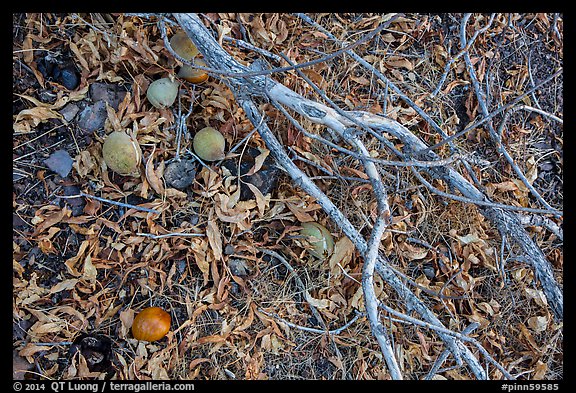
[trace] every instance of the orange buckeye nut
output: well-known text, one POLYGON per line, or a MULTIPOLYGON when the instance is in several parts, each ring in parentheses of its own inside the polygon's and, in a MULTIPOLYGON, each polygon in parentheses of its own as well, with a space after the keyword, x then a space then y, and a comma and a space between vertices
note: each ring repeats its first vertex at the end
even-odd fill
POLYGON ((152 342, 162 339, 169 331, 171 323, 171 319, 170 315, 160 307, 150 307, 144 309, 135 316, 132 326, 132 333, 134 338, 140 340, 152 342))

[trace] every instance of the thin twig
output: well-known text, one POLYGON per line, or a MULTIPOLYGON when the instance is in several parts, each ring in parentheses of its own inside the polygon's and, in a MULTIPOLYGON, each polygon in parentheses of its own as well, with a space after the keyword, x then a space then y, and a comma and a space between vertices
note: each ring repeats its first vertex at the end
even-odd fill
POLYGON ((461 57, 464 53, 470 49, 479 35, 487 30, 491 25, 494 19, 495 15, 493 12, 490 19, 484 27, 474 32, 474 34, 466 44, 464 48, 462 48, 458 54, 453 57, 446 63, 445 67, 444 72, 441 77, 435 90, 431 93, 430 98, 434 98, 438 94, 441 89, 453 63, 461 57))
POLYGON ((245 41, 224 35, 223 39, 245 49, 247 49, 258 53, 262 55, 270 58, 279 63, 282 63, 282 58, 275 54, 261 48, 255 46, 245 41))
POLYGON ((561 35, 559 31, 558 26, 559 13, 555 13, 554 16, 552 24, 552 29, 558 40, 562 40, 561 35))
MULTIPOLYGON (((442 364, 443 364, 450 354, 450 351, 444 350, 441 354, 436 360, 426 376, 422 379, 427 380, 432 380, 433 376, 437 374, 442 364)), ((481 325, 477 322, 473 322, 464 329, 461 334, 467 335, 471 333, 481 325)))
MULTIPOLYGON (((491 120, 487 124, 489 132, 498 150, 506 159, 516 174, 533 195, 542 205, 548 209, 553 209, 544 199, 532 185, 525 176, 503 145, 501 140, 494 129, 491 120)), ((490 114, 485 101, 485 94, 479 82, 473 65, 470 56, 469 51, 465 51, 464 58, 472 84, 474 88, 480 109, 485 117, 490 114)), ((466 25, 471 15, 468 13, 464 15, 461 26, 460 38, 461 40, 461 47, 465 49, 466 43, 466 25)))
POLYGON ((282 318, 276 314, 267 312, 261 308, 258 308, 258 311, 266 315, 274 318, 280 321, 290 327, 309 332, 321 334, 338 335, 348 328, 364 314, 360 312, 356 312, 356 315, 348 322, 344 325, 336 329, 326 331, 326 330, 317 329, 299 325, 293 323, 282 318))
POLYGON ((149 233, 136 233, 137 236, 142 236, 147 237, 153 239, 158 239, 170 237, 198 237, 207 236, 203 233, 186 233, 172 232, 170 233, 169 233, 157 235, 149 233))
POLYGON ((138 206, 133 205, 125 203, 115 201, 99 197, 82 192, 79 193, 81 194, 69 196, 59 196, 59 198, 68 199, 74 198, 85 197, 97 200, 101 202, 115 205, 131 209, 152 213, 156 214, 160 214, 161 212, 157 210, 138 206))
POLYGON ((524 110, 534 112, 558 122, 562 125, 564 120, 550 113, 534 107, 526 105, 519 105, 510 108, 506 111, 500 124, 497 130, 498 139, 502 139, 503 131, 510 116, 515 112, 520 110, 524 110))
POLYGON ((409 323, 421 326, 456 337, 460 340, 468 342, 476 346, 485 358, 491 363, 509 380, 513 380, 514 378, 503 366, 499 364, 477 340, 466 335, 442 327, 436 326, 424 321, 412 317, 391 308, 382 303, 378 303, 380 308, 402 319, 394 319, 395 321, 403 323, 409 323))
POLYGON ((429 152, 438 148, 444 145, 452 142, 452 141, 490 121, 494 117, 507 110, 515 105, 527 96, 555 78, 559 75, 563 73, 563 68, 560 68, 550 76, 541 82, 536 86, 519 95, 509 103, 502 106, 493 111, 488 115, 477 121, 469 125, 461 131, 454 134, 433 145, 420 150, 415 153, 417 155, 429 152))
POLYGON ((562 216, 563 212, 553 209, 548 209, 530 208, 503 204, 482 200, 472 199, 465 197, 447 193, 440 190, 435 187, 430 183, 420 174, 411 167, 412 172, 429 190, 438 195, 444 197, 462 202, 475 204, 475 205, 492 207, 504 210, 517 211, 521 211, 533 213, 549 214, 557 216, 562 216))
POLYGON ((200 158, 193 152, 189 149, 186 149, 186 152, 189 154, 204 167, 208 169, 209 171, 214 172, 216 172, 200 158))
MULTIPOLYGON (((531 63, 532 53, 535 47, 532 47, 529 52, 528 54, 527 63, 527 68, 530 82, 532 86, 535 86, 535 84, 532 71, 532 61, 531 63)), ((534 91, 531 95, 531 96, 534 101, 534 102, 539 109, 541 109, 541 107, 534 91)))
POLYGON ((429 295, 443 299, 456 300, 467 299, 467 296, 452 296, 441 294, 442 290, 437 292, 430 289, 419 284, 408 276, 402 272, 397 269, 392 268, 395 272, 403 278, 412 285, 416 287, 429 295))

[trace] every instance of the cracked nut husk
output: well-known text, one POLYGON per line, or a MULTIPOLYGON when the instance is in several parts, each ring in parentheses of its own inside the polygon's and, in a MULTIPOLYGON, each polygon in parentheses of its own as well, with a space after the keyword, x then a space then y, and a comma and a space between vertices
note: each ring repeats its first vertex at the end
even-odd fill
POLYGON ((334 240, 330 232, 323 226, 314 222, 301 223, 302 228, 299 235, 306 237, 306 241, 311 245, 310 253, 314 256, 320 259, 326 258, 327 256, 331 255, 334 249, 334 240))

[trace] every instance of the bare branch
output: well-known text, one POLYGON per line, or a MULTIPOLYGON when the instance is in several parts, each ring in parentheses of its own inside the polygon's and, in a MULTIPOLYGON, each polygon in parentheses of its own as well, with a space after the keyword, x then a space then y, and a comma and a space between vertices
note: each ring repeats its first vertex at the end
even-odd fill
POLYGON ((157 210, 139 206, 133 205, 112 200, 92 195, 82 192, 78 195, 66 196, 58 196, 64 199, 69 198, 73 198, 84 197, 100 201, 106 203, 127 208, 156 214, 160 214, 161 212, 157 210))
POLYGON ((258 311, 266 315, 274 318, 280 321, 290 327, 309 332, 320 334, 338 335, 340 334, 349 327, 361 317, 364 314, 360 312, 356 312, 355 316, 352 319, 342 326, 336 329, 326 331, 326 330, 317 329, 299 325, 293 323, 282 318, 276 314, 267 312, 261 308, 258 308, 258 311))
MULTIPOLYGON (((358 154, 365 156, 366 152, 354 139, 354 133, 350 133, 350 129, 370 129, 378 133, 387 133, 402 141, 408 151, 413 152, 427 148, 423 142, 403 126, 387 118, 365 112, 344 112, 307 99, 268 77, 257 75, 248 80, 237 77, 223 78, 224 82, 229 86, 247 117, 257 127, 259 134, 279 166, 283 168, 296 184, 316 200, 326 213, 343 231, 364 258, 365 264, 373 258, 369 245, 376 244, 375 239, 368 243, 332 201, 294 164, 272 132, 253 101, 253 97, 264 96, 295 111, 315 123, 325 125, 347 139, 349 143, 358 149, 358 154)), ((521 227, 515 215, 492 206, 482 207, 481 212, 519 244, 526 253, 542 284, 550 304, 555 314, 562 309, 562 296, 544 257, 539 249, 521 227)), ((175 14, 176 18, 204 56, 207 64, 229 74, 244 73, 249 70, 237 62, 219 46, 194 14, 175 14)), ((374 269, 398 294, 404 301, 407 309, 416 311, 430 326, 443 327, 441 323, 432 311, 408 288, 391 268, 388 261, 381 255, 377 253, 374 269)), ((487 379, 486 373, 473 353, 460 342, 458 337, 437 328, 437 333, 446 344, 458 363, 465 360, 478 379, 487 379)), ((450 166, 426 168, 433 175, 445 180, 469 199, 489 201, 485 196, 450 166)), ((376 170, 376 175, 369 173, 375 164, 366 159, 362 162, 376 195, 387 195, 374 188, 383 187, 376 170)), ((431 152, 418 157, 427 160, 438 160, 437 155, 431 152)), ((379 204, 379 214, 388 210, 379 204)), ((371 240, 380 233, 373 230, 371 240)), ((378 198, 381 204, 386 198, 378 198)))
POLYGON ((389 307, 382 303, 378 305, 391 314, 401 318, 408 322, 434 330, 456 337, 462 341, 465 341, 470 343, 477 347, 484 357, 498 369, 506 378, 511 380, 515 379, 503 366, 498 363, 478 341, 464 334, 452 331, 443 327, 436 326, 424 321, 419 320, 403 313, 397 311, 389 307))
MULTIPOLYGON (((450 352, 446 349, 437 359, 428 373, 423 379, 426 380, 431 380, 435 374, 437 374, 439 369, 449 356, 450 352)), ((473 322, 464 329, 461 334, 466 335, 471 333, 481 325, 477 322, 473 322)))
POLYGON ((384 326, 380 323, 380 319, 378 313, 378 301, 374 289, 373 277, 378 254, 379 246, 388 222, 381 216, 379 216, 372 230, 371 236, 367 245, 368 249, 364 259, 364 263, 362 271, 362 286, 366 311, 370 322, 372 332, 378 342, 383 353, 390 372, 393 379, 403 379, 401 372, 393 352, 388 334, 384 326))
MULTIPOLYGON (((501 140, 494 129, 491 120, 487 124, 489 132, 498 150, 506 159, 520 179, 541 204, 548 209, 552 210, 553 209, 542 197, 527 179, 513 159, 504 147, 501 140)), ((485 97, 485 93, 480 85, 468 51, 465 51, 464 58, 472 84, 474 88, 479 105, 482 112, 485 117, 489 115, 489 111, 484 98, 485 97)), ((461 27, 461 47, 466 48, 466 25, 471 14, 468 13, 464 15, 461 27)))

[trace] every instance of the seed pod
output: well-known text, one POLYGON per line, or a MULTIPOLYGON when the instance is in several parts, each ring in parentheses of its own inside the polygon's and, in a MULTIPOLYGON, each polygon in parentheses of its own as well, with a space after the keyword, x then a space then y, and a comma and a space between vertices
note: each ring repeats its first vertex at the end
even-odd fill
MULTIPOLYGON (((209 76, 205 70, 198 69, 186 64, 184 64, 180 69, 177 75, 181 78, 189 82, 196 84, 201 83, 207 80, 209 76)), ((193 62, 200 66, 207 67, 206 63, 202 59, 197 59, 193 62)))
POLYGON ((170 329, 171 319, 170 314, 159 307, 149 307, 144 309, 135 316, 132 326, 132 333, 134 338, 138 340, 148 341, 150 342, 160 340, 167 334, 170 329))
POLYGON ((332 254, 334 247, 334 241, 330 232, 323 226, 314 222, 301 223, 302 228, 300 232, 301 235, 306 237, 306 241, 311 245, 310 253, 314 256, 320 259, 323 259, 332 254))
POLYGON ((196 133, 193 140, 193 147, 196 154, 202 159, 206 161, 215 161, 223 159, 225 156, 224 152, 225 146, 225 138, 219 131, 211 127, 205 127, 196 133))
POLYGON ((170 40, 170 45, 172 48, 178 55, 186 60, 190 60, 199 54, 199 52, 197 48, 184 31, 180 31, 172 36, 170 40))
POLYGON ((137 141, 131 138, 127 133, 115 131, 108 135, 102 147, 102 153, 104 161, 109 169, 121 175, 129 176, 130 175, 138 175, 138 168, 141 162, 142 152, 137 141))
POLYGON ((174 103, 177 96, 179 87, 178 82, 172 81, 168 78, 161 78, 151 83, 148 88, 147 93, 147 97, 150 103, 155 107, 159 109, 169 107, 174 103))

